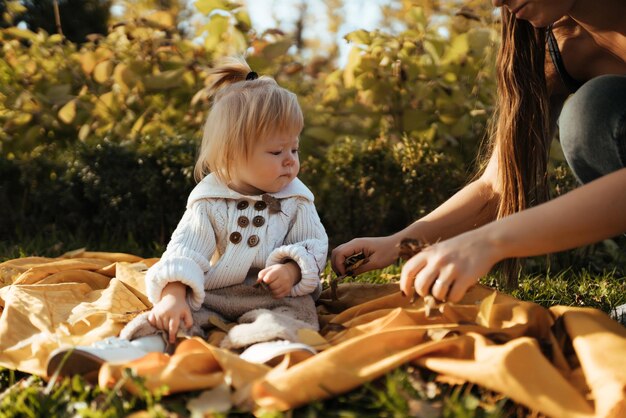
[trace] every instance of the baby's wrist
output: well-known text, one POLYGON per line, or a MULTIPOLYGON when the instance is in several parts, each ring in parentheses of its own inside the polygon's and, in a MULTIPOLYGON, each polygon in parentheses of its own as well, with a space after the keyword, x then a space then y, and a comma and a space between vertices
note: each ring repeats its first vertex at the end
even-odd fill
POLYGON ((301 275, 301 270, 298 264, 293 260, 289 260, 284 263, 284 266, 288 269, 290 276, 291 277, 293 281, 293 285, 295 285, 300 282, 302 276, 301 275))
POLYGON ((185 298, 187 291, 187 285, 181 282, 170 282, 163 288, 161 296, 162 298, 168 295, 173 296, 177 298, 185 298))

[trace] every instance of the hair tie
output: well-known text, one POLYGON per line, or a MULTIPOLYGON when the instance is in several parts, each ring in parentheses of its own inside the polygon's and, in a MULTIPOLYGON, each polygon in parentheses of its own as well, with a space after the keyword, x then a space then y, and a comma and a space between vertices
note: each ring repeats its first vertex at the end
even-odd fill
POLYGON ((259 77, 257 73, 253 71, 252 71, 247 74, 245 79, 248 80, 255 80, 259 77))

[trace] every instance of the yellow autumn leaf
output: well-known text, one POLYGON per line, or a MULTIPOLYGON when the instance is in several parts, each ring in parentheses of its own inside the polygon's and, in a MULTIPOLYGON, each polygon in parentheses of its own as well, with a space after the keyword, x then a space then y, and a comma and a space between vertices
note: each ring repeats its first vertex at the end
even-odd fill
POLYGON ((93 71, 96 65, 96 57, 94 53, 90 51, 84 53, 79 56, 79 61, 82 68, 86 75, 90 75, 93 71))
POLYGON ((98 63, 95 67, 93 73, 93 77, 96 82, 100 84, 104 84, 110 80, 113 70, 113 63, 109 60, 98 63))
POLYGON ((115 68, 113 72, 113 78, 114 82, 120 86, 125 93, 131 88, 136 85, 137 79, 135 73, 131 70, 127 64, 123 63, 119 63, 115 68))
POLYGON ((170 28, 174 26, 175 22, 175 18, 171 13, 164 11, 156 11, 146 16, 146 20, 149 22, 155 23, 159 26, 163 28, 170 28))
POLYGON ((227 9, 225 2, 221 0, 198 0, 194 3, 197 9, 200 13, 207 15, 215 9, 227 9))
POLYGON ((332 347, 327 340, 314 330, 306 328, 299 329, 297 334, 299 342, 310 346, 314 348, 319 351, 332 347))
POLYGON ((71 124, 74 120, 76 116, 76 99, 74 99, 65 104, 59 111, 58 114, 59 119, 66 124, 71 124))

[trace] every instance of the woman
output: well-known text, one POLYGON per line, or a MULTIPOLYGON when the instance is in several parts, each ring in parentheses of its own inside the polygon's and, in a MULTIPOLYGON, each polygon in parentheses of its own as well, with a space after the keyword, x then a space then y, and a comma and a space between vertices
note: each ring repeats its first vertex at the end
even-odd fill
POLYGON ((336 248, 331 255, 333 270, 343 275, 345 257, 363 250, 370 260, 354 272, 358 273, 388 266, 398 258, 398 243, 405 237, 433 244, 407 261, 402 270, 400 286, 404 294, 432 295, 439 300, 459 301, 470 287, 500 261, 557 252, 592 243, 626 232, 626 2, 618 0, 493 0, 494 5, 502 9, 502 40, 497 61, 498 83, 497 110, 488 161, 481 175, 428 215, 395 234, 385 237, 355 239, 336 248), (561 144, 569 164, 582 186, 567 194, 546 203, 546 175, 549 144, 558 123, 561 144))

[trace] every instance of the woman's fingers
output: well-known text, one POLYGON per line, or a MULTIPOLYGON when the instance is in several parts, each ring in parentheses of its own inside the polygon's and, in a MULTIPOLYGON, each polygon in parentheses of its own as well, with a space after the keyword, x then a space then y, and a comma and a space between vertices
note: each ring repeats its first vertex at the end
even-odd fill
POLYGON ((415 277, 414 282, 415 290, 419 295, 423 297, 429 295, 431 292, 431 288, 433 284, 439 275, 439 270, 427 264, 423 269, 419 271, 415 277))
POLYGON ((331 256, 331 266, 333 270, 337 275, 341 275, 345 274, 345 264, 346 254, 351 252, 345 248, 351 243, 347 243, 339 246, 332 251, 331 256))
POLYGON ((470 280, 465 280, 457 279, 452 285, 448 295, 448 300, 451 302, 459 302, 463 297, 471 286, 476 283, 477 280, 473 282, 470 280))
POLYGON ((422 254, 417 254, 407 261, 407 262, 403 267, 401 271, 400 286, 401 289, 405 295, 413 295, 414 291, 414 281, 416 276, 419 272, 426 264, 426 259, 422 254))
POLYGON ((454 264, 447 264, 444 268, 440 269, 439 273, 437 277, 433 283, 430 292, 434 298, 440 301, 447 301, 449 292, 456 279, 456 268, 454 264))

